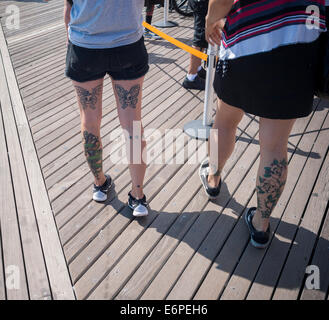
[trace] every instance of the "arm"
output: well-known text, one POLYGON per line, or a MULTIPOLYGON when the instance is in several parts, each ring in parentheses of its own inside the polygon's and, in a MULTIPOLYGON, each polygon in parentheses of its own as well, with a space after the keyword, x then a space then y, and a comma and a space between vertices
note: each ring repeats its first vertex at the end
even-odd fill
POLYGON ((223 29, 225 23, 224 19, 231 9, 235 0, 209 0, 208 14, 206 18, 206 38, 208 42, 212 45, 220 45, 221 39, 221 29, 223 29))
POLYGON ((70 16, 71 10, 73 3, 73 1, 71 0, 64 0, 64 21, 66 29, 67 35, 67 40, 68 38, 68 27, 70 20, 70 16))

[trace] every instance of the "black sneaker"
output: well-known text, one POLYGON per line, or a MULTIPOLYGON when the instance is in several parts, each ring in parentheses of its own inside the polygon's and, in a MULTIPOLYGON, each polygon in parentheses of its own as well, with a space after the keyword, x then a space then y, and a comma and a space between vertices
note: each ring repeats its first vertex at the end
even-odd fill
POLYGON ((193 81, 191 81, 186 77, 183 82, 182 86, 187 89, 204 90, 205 90, 205 81, 206 80, 202 79, 198 74, 193 81))
POLYGON ((103 202, 107 200, 107 193, 110 188, 112 185, 112 180, 110 176, 109 175, 105 175, 106 179, 105 183, 101 186, 96 186, 94 183, 93 190, 93 200, 97 202, 103 202))
POLYGON ((133 216, 138 217, 147 216, 148 214, 148 210, 147 208, 148 206, 145 195, 144 196, 142 199, 137 199, 131 195, 130 191, 128 195, 129 196, 128 201, 128 205, 133 211, 133 216))
POLYGON ((247 211, 245 215, 245 220, 247 224, 250 233, 251 239, 251 244, 256 248, 262 249, 267 247, 270 241, 270 225, 268 228, 265 232, 256 230, 253 225, 252 222, 253 217, 256 211, 256 207, 253 207, 248 210, 247 211))
POLYGON ((206 70, 203 68, 201 68, 198 72, 198 76, 203 79, 206 79, 206 70))
POLYGON ((202 162, 200 167, 199 170, 199 174, 202 184, 207 195, 210 199, 215 199, 219 196, 220 192, 221 184, 222 181, 220 179, 220 182, 218 186, 216 187, 210 187, 208 183, 209 167, 209 163, 208 159, 207 159, 202 162))

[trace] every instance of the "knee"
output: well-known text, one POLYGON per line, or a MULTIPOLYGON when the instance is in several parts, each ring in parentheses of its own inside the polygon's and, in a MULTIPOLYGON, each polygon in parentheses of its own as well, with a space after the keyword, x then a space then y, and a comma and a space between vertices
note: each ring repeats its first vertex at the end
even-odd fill
POLYGON ((99 129, 101 124, 101 119, 99 117, 95 116, 91 116, 87 117, 82 117, 81 119, 81 123, 82 127, 87 128, 90 130, 94 129, 95 130, 99 129))

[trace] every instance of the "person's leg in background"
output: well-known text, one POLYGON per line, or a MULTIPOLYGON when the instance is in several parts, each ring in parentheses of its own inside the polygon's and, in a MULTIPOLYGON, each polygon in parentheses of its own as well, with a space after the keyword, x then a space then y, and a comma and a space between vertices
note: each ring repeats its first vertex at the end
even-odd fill
POLYGON ((97 80, 84 82, 79 82, 73 81, 73 84, 76 90, 80 112, 81 122, 81 129, 84 151, 89 167, 94 177, 94 190, 93 199, 97 201, 105 201, 107 197, 107 190, 111 184, 111 179, 109 176, 105 176, 103 170, 103 162, 102 155, 103 151, 100 133, 100 129, 102 116, 102 106, 103 78, 97 80))
POLYGON ((210 135, 211 135, 208 144, 208 150, 209 160, 207 159, 201 164, 200 171, 200 177, 205 190, 207 194, 210 198, 216 198, 219 194, 220 190, 221 174, 225 164, 231 155, 234 149, 236 138, 236 133, 237 127, 244 114, 244 111, 238 108, 229 105, 218 98, 218 107, 210 135), (213 148, 217 149, 215 153, 212 149, 213 148))
POLYGON ((143 155, 147 144, 143 138, 143 127, 141 121, 142 89, 144 77, 134 80, 112 80, 112 83, 116 99, 119 118, 122 129, 124 129, 128 136, 126 138, 127 151, 129 166, 132 182, 132 189, 129 195, 128 205, 134 210, 134 216, 143 216, 148 214, 147 207, 146 198, 143 191, 143 187, 146 168, 146 163, 144 162, 143 155), (137 135, 133 130, 134 126, 134 122, 140 124, 141 131, 137 135))
MULTIPOLYGON (((208 1, 199 2, 195 0, 189 0, 190 7, 192 8, 194 17, 194 31, 193 48, 203 52, 208 46, 205 37, 205 19, 207 14, 208 6, 208 1)), ((197 57, 190 55, 190 62, 187 76, 186 77, 183 82, 183 87, 188 89, 205 90, 205 81, 206 73, 202 66, 202 60, 197 57)))
MULTIPOLYGON (((146 23, 147 23, 151 25, 152 23, 154 9, 155 5, 151 3, 151 1, 149 0, 147 1, 145 1, 146 10, 146 14, 145 19, 146 23)), ((147 39, 152 39, 157 40, 161 38, 159 36, 147 29, 145 29, 144 33, 144 37, 147 39)))

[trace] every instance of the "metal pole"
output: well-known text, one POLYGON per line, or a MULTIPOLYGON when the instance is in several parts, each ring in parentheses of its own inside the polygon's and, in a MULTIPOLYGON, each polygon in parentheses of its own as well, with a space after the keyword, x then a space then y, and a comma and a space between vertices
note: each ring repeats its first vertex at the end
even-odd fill
POLYGON ((204 107, 203 118, 199 120, 194 120, 189 122, 184 125, 184 132, 191 137, 196 139, 203 140, 208 140, 210 132, 212 125, 212 115, 213 97, 214 93, 213 84, 215 72, 215 66, 217 47, 209 44, 208 51, 207 71, 205 91, 204 107))
POLYGON ((163 28, 175 27, 178 26, 178 23, 172 21, 168 21, 169 11, 169 0, 165 0, 164 3, 164 14, 163 21, 159 21, 154 23, 154 26, 158 27, 163 28))
POLYGON ((207 126, 211 125, 211 114, 213 102, 213 96, 214 92, 213 85, 215 73, 215 67, 214 69, 215 64, 216 54, 216 47, 211 45, 209 45, 207 53, 208 55, 208 65, 206 78, 205 95, 204 109, 203 120, 203 126, 207 126))
POLYGON ((169 2, 170 1, 166 0, 164 2, 164 19, 163 23, 166 24, 168 21, 169 5, 169 2))

